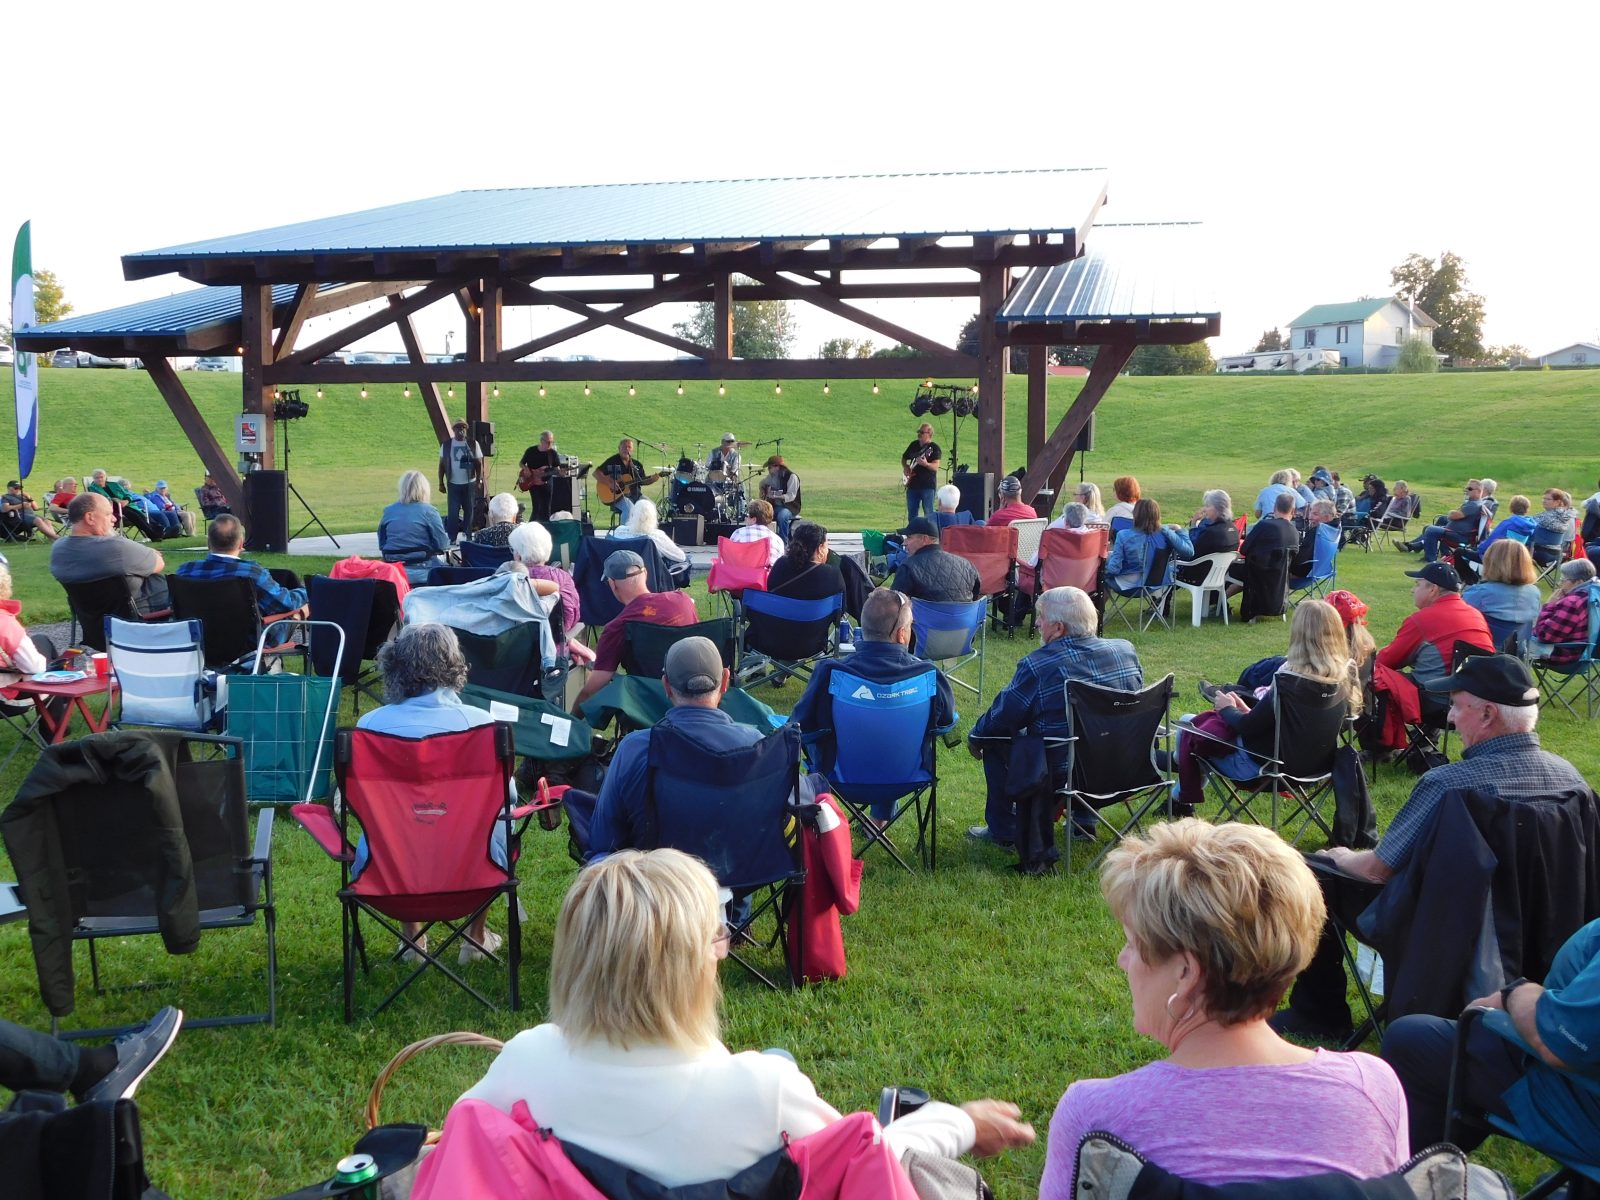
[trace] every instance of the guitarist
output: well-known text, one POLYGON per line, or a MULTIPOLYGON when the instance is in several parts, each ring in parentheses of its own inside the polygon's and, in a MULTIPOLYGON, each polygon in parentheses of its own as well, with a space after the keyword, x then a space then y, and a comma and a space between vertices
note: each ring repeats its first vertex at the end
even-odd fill
POLYGON ((643 468, 633 457, 635 444, 632 438, 623 438, 619 443, 617 453, 604 460, 595 472, 600 478, 600 499, 617 514, 619 523, 626 525, 634 504, 640 497, 641 487, 659 478, 661 474, 646 475, 643 468))
POLYGON ((555 446, 553 431, 546 430, 541 432, 537 446, 530 446, 523 455, 519 465, 518 487, 529 493, 531 520, 547 521, 553 510, 553 478, 562 458, 555 446))
POLYGON ((903 478, 906 491, 907 523, 919 516, 919 510, 932 521, 935 511, 935 494, 938 484, 938 471, 941 465, 941 449, 933 440, 933 429, 930 423, 923 423, 919 428, 916 438, 907 448, 902 457, 903 478))

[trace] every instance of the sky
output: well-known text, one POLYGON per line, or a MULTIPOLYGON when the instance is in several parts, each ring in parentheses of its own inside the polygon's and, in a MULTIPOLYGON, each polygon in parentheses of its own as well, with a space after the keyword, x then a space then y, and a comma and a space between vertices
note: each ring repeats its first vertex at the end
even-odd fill
MULTIPOLYGON (((1109 175, 1104 221, 1202 221, 1207 288, 1224 314, 1214 354, 1240 352, 1311 305, 1389 294, 1389 269, 1411 253, 1456 252, 1487 303, 1486 344, 1521 344, 1536 354, 1600 336, 1600 240, 1592 227, 1600 165, 1592 73, 1600 4, 1313 6, 1259 3, 1096 5, 1024 1, 995 7, 874 0, 783 5, 732 3, 553 5, 480 0, 460 5, 282 0, 270 6, 152 1, 137 6, 90 0, 64 8, 35 2, 7 12, 7 44, 30 49, 37 76, 22 98, 0 184, 0 233, 32 219, 34 265, 54 270, 79 314, 192 287, 177 276, 126 283, 120 254, 471 188, 738 177, 1103 166, 1109 175)), ((951 341, 976 302, 945 299, 880 305, 887 318, 951 341)), ((616 358, 671 357, 672 350, 605 331, 555 348, 616 358)), ((800 305, 796 357, 834 336, 879 337, 800 305)), ((426 351, 440 352, 459 311, 443 304, 418 321, 426 351)), ((544 332, 572 319, 512 311, 507 339, 544 332)), ((400 350, 389 330, 356 345, 400 350)), ((649 321, 664 329, 684 313, 663 308, 649 321)))

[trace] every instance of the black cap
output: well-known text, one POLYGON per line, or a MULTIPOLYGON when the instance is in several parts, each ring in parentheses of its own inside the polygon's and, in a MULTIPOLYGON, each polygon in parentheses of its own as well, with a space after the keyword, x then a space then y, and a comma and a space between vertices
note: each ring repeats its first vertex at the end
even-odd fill
POLYGON ((934 521, 926 517, 919 517, 909 522, 907 526, 899 531, 902 536, 908 536, 921 535, 931 537, 937 540, 939 536, 939 527, 934 521))
POLYGON ((12 480, 7 483, 8 488, 19 488, 22 486, 19 480, 12 480))
POLYGON ((1459 593, 1462 589, 1461 579, 1453 566, 1443 562, 1426 563, 1420 570, 1404 572, 1406 576, 1423 580, 1437 586, 1446 591, 1459 593))
POLYGON ((1470 656, 1446 682, 1446 691, 1463 692, 1486 701, 1515 706, 1531 706, 1539 703, 1539 692, 1529 667, 1519 658, 1504 654, 1470 656))

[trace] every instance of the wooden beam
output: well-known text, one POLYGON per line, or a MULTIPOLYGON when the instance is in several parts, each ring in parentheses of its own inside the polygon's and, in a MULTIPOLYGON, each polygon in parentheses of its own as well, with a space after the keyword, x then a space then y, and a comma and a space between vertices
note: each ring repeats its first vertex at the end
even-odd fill
MULTIPOLYGON (((828 284, 834 298, 844 300, 946 298, 978 297, 978 285, 975 278, 969 281, 870 283, 837 283, 814 274, 785 272, 828 284)), ((647 294, 647 289, 636 287, 563 289, 530 287, 520 281, 506 280, 504 303, 515 306, 547 304, 549 295, 561 295, 593 305, 629 303, 647 294)), ((785 299, 784 295, 766 284, 757 282, 733 285, 733 301, 785 299)), ((686 281, 687 290, 677 295, 673 302, 713 301, 713 284, 710 278, 697 278, 686 281)), ((672 286, 670 281, 657 287, 672 286)))
POLYGON ((292 352, 294 344, 309 314, 310 305, 317 292, 317 285, 313 283, 301 283, 298 288, 288 317, 279 332, 273 346, 273 360, 283 357, 286 352, 292 352))
POLYGON ((397 312, 407 316, 435 302, 451 292, 455 286, 448 282, 437 282, 407 297, 399 298, 399 303, 359 319, 346 327, 281 360, 279 365, 296 365, 309 364, 331 352, 394 321, 397 312))
POLYGON ((244 413, 265 414, 260 451, 260 468, 275 469, 275 423, 272 418, 272 384, 266 377, 267 369, 274 363, 271 341, 272 319, 271 286, 262 284, 242 285, 241 325, 243 408, 244 413))
POLYGON ((720 361, 731 361, 734 341, 734 312, 732 296, 732 274, 720 274, 715 277, 713 292, 713 356, 720 361))
POLYGON ((1006 378, 1009 372, 1009 348, 998 336, 995 318, 1003 305, 1010 282, 1009 269, 1003 266, 990 266, 980 273, 980 300, 978 316, 980 335, 979 372, 979 440, 978 471, 993 473, 996 478, 1003 476, 1006 426, 1005 399, 1006 378))
MULTIPOLYGON (((485 279, 481 287, 482 300, 479 323, 481 335, 476 344, 479 362, 492 365, 498 362, 501 348, 503 315, 500 287, 497 279, 485 279)), ((490 410, 487 379, 480 378, 466 384, 466 419, 472 423, 488 421, 490 410)))
POLYGON ((312 300, 308 313, 308 319, 331 314, 350 307, 399 294, 411 288, 428 286, 428 280, 412 280, 400 282, 384 281, 337 286, 333 288, 323 287, 312 300))
POLYGON ((1026 461, 1031 462, 1040 454, 1047 439, 1048 401, 1048 354, 1046 348, 1040 347, 1030 351, 1028 365, 1026 461))
MULTIPOLYGON (((704 285, 699 280, 689 280, 642 292, 635 290, 630 299, 614 309, 599 313, 578 294, 556 293, 533 289, 539 296, 541 303, 563 308, 584 315, 586 319, 501 352, 501 361, 515 361, 544 348, 611 324, 621 324, 624 318, 664 303, 682 301, 704 285)), ((697 348, 695 353, 705 353, 704 348, 697 348)))
MULTIPOLYGON (((452 433, 448 416, 441 401, 437 385, 431 381, 424 380, 418 382, 419 392, 426 412, 434 429, 437 441, 441 443, 450 440, 452 433)), ((410 315, 396 314, 395 322, 412 363, 425 363, 410 315)), ((389 302, 391 308, 398 307, 399 297, 390 297, 389 302)))
POLYGON ((1070 463, 1077 438, 1094 410, 1133 353, 1135 342, 1130 338, 1102 345, 1080 392, 1038 454, 1030 457, 1023 486, 1023 502, 1029 502, 1053 478, 1058 488, 1070 463))
POLYGON ((229 507, 248 525, 250 518, 244 496, 242 481, 231 460, 200 413, 171 364, 165 357, 151 357, 144 360, 146 370, 202 461, 205 470, 212 474, 228 499, 229 507))
POLYGON ((1101 345, 1115 343, 1131 336, 1136 344, 1171 345, 1188 344, 1220 335, 1220 316, 1211 316, 1201 320, 1077 322, 1033 325, 1012 325, 1004 336, 1010 345, 1047 345, 1070 344, 1101 345))
POLYGON ((579 362, 444 363, 363 365, 332 363, 296 366, 277 363, 266 369, 269 381, 280 386, 298 383, 356 387, 362 384, 401 384, 428 380, 437 384, 482 381, 490 383, 633 382, 660 381, 776 380, 921 379, 931 376, 953 381, 974 379, 974 359, 966 354, 886 359, 626 360, 579 362))
MULTIPOLYGON (((711 352, 708 348, 692 341, 659 331, 629 320, 615 311, 598 311, 591 306, 575 298, 552 293, 551 304, 587 318, 581 325, 597 324, 617 328, 684 353, 701 357, 709 357, 711 352)), ((652 303, 665 302, 658 299, 652 303)))
POLYGON ((895 252, 896 261, 902 265, 911 264, 917 261, 928 249, 937 247, 939 243, 937 238, 906 238, 900 240, 895 252))
POLYGON ((870 249, 876 239, 838 239, 830 240, 827 250, 827 261, 833 265, 839 265, 854 257, 860 252, 870 249))
POLYGON ((931 355, 952 355, 960 352, 934 339, 905 328, 868 312, 834 299, 829 284, 820 283, 810 286, 800 285, 774 272, 757 272, 754 276, 786 298, 811 304, 833 314, 931 355))

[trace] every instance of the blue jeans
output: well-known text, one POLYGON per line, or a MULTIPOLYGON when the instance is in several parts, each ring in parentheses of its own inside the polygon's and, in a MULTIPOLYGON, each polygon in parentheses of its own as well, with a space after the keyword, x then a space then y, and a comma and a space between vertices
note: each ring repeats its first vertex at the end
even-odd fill
POLYGON ((907 487, 906 492, 907 522, 916 519, 920 510, 930 520, 934 518, 935 510, 936 489, 929 488, 919 489, 907 487))
POLYGON ((624 525, 628 523, 635 502, 627 496, 623 496, 610 506, 617 515, 619 524, 624 525))
POLYGON ((0 1086, 14 1091, 37 1090, 59 1093, 67 1091, 78 1068, 79 1050, 75 1043, 59 1040, 41 1032, 0 1019, 0 1086))
POLYGON ((796 514, 786 507, 778 507, 774 510, 778 535, 787 542, 790 534, 790 530, 796 514))
POLYGON ((1440 556, 1439 541, 1448 535, 1456 544, 1465 544, 1466 538, 1443 525, 1429 525, 1423 530, 1421 538, 1426 562, 1436 562, 1440 556))
POLYGON ((451 483, 447 485, 447 504, 444 524, 448 536, 454 541, 458 533, 471 531, 473 522, 476 488, 475 482, 463 484, 451 483))

